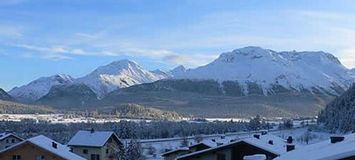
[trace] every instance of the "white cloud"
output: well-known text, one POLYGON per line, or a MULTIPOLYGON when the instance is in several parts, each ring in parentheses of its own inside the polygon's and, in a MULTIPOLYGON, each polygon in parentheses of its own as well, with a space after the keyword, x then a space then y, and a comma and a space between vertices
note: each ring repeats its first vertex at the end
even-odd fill
MULTIPOLYGON (((33 45, 23 44, 18 45, 13 45, 13 46, 27 50, 31 51, 38 54, 41 58, 56 60, 62 60, 71 59, 73 55, 80 56, 123 56, 140 57, 144 57, 163 62, 169 64, 182 64, 192 66, 196 66, 207 63, 213 60, 217 56, 215 55, 187 54, 182 54, 174 52, 169 50, 161 49, 153 49, 131 48, 122 48, 118 50, 112 51, 105 50, 101 51, 88 51, 78 48, 73 48, 61 46, 57 46, 47 47, 33 45)), ((34 54, 27 54, 26 58, 34 56, 34 54)))

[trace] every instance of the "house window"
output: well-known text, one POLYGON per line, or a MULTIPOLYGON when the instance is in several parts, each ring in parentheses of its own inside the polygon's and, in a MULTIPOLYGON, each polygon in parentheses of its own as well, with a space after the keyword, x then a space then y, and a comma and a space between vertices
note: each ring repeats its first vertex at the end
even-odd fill
POLYGON ((226 160, 226 155, 223 153, 217 153, 217 160, 226 160))
POLYGON ((9 139, 6 139, 6 143, 9 143, 9 139))
POLYGON ((88 150, 87 149, 83 149, 83 153, 86 154, 88 154, 88 150))
POLYGON ((13 155, 12 158, 12 160, 21 160, 21 155, 13 155))
POLYGON ((15 139, 11 139, 11 143, 15 143, 15 139))
POLYGON ((91 154, 91 160, 100 160, 100 155, 96 154, 91 154))
POLYGON ((45 157, 42 155, 38 156, 37 155, 36 160, 45 160, 45 157))
POLYGON ((109 152, 109 149, 106 149, 106 154, 110 153, 109 152))

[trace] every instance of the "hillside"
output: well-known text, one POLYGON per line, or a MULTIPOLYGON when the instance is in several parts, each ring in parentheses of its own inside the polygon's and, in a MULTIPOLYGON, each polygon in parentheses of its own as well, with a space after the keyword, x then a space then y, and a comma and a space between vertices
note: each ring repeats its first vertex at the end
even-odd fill
POLYGON ((55 111, 55 110, 49 107, 45 106, 30 105, 18 103, 6 101, 0 100, 0 113, 3 114, 37 114, 35 113, 41 114, 54 113, 55 111))
POLYGON ((172 111, 185 115, 192 115, 202 117, 247 117, 254 116, 258 114, 268 117, 287 117, 310 116, 316 116, 323 107, 334 98, 333 97, 320 94, 302 93, 285 92, 274 95, 265 96, 260 93, 256 92, 253 95, 241 96, 241 92, 237 92, 235 88, 231 87, 227 87, 232 91, 227 91, 215 81, 203 81, 181 80, 163 80, 152 83, 133 86, 113 92, 100 101, 101 105, 108 105, 124 103, 135 103, 147 106, 159 108, 172 111))
POLYGON ((0 88, 0 100, 10 101, 14 101, 14 98, 10 95, 4 90, 0 88))
POLYGON ((319 122, 324 123, 325 126, 334 132, 339 131, 343 132, 354 131, 355 129, 355 83, 350 89, 343 94, 327 105, 325 109, 319 114, 319 122))
POLYGON ((74 85, 69 85, 53 86, 50 90, 48 94, 39 99, 36 103, 49 105, 52 106, 59 108, 65 109, 73 107, 77 107, 77 108, 90 106, 96 103, 97 99, 98 100, 96 95, 88 86, 81 84, 76 84, 74 85))
POLYGON ((165 111, 160 110, 155 108, 147 107, 141 106, 143 105, 133 104, 121 104, 123 105, 113 106, 108 106, 99 108, 99 111, 108 115, 115 115, 121 118, 125 118, 144 119, 177 119, 181 118, 181 116, 175 112, 165 111))

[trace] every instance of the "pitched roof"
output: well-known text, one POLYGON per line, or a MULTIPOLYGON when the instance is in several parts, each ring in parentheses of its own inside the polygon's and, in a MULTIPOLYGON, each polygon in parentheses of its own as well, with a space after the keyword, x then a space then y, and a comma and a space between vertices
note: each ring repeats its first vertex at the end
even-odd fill
POLYGON ((0 141, 8 137, 13 136, 21 140, 24 140, 20 137, 19 137, 16 135, 12 133, 11 133, 3 132, 5 133, 0 133, 0 141))
POLYGON ((163 156, 163 157, 177 152, 182 151, 189 151, 189 148, 187 147, 180 147, 182 148, 178 148, 174 150, 168 151, 162 154, 161 156, 163 156))
POLYGON ((1 153, 3 153, 9 151, 26 143, 30 143, 41 148, 58 156, 68 160, 84 160, 86 159, 75 154, 70 151, 70 148, 55 141, 49 138, 42 135, 40 135, 35 137, 34 137, 21 142, 17 144, 5 149, 1 151, 0 152, 1 153), (55 148, 51 145, 54 143, 58 144, 57 145, 57 147, 55 148))
POLYGON ((118 140, 120 140, 119 139, 115 133, 111 131, 78 131, 71 139, 68 143, 69 146, 83 146, 96 147, 100 147, 104 146, 110 137, 113 136, 118 140))
POLYGON ((276 160, 296 160, 303 159, 306 155, 308 160, 326 160, 341 159, 353 156, 355 156, 355 134, 350 134, 343 137, 345 138, 343 141, 332 144, 329 140, 324 141, 306 146, 302 148, 294 150, 295 151, 288 152, 275 159, 276 160))
POLYGON ((286 152, 286 144, 284 140, 278 137, 271 134, 265 134, 267 135, 263 135, 258 139, 253 137, 237 140, 237 141, 222 145, 216 147, 203 150, 184 155, 181 156, 176 159, 185 158, 196 155, 203 154, 208 152, 212 152, 218 150, 219 150, 239 144, 243 142, 254 146, 262 149, 268 152, 272 153, 276 155, 279 155, 285 152, 286 152), (271 140, 273 141, 273 145, 269 144, 269 140, 271 140))

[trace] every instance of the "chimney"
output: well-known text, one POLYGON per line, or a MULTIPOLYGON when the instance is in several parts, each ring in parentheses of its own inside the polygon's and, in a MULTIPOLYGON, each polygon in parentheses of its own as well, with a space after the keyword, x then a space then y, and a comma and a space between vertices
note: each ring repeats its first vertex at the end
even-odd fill
POLYGON ((259 139, 260 139, 260 135, 258 134, 254 134, 253 137, 259 139))
POLYGON ((57 149, 57 143, 53 142, 52 143, 52 147, 57 149))
POLYGON ((268 144, 273 145, 273 140, 269 140, 268 143, 268 144))
POLYGON ((290 144, 294 143, 293 142, 293 140, 292 136, 289 136, 287 139, 287 143, 290 144))
POLYGON ((343 141, 344 139, 344 137, 342 136, 331 136, 330 139, 332 144, 343 141))
POLYGON ((291 151, 295 149, 295 145, 291 144, 287 144, 286 146, 286 150, 287 152, 291 151))

